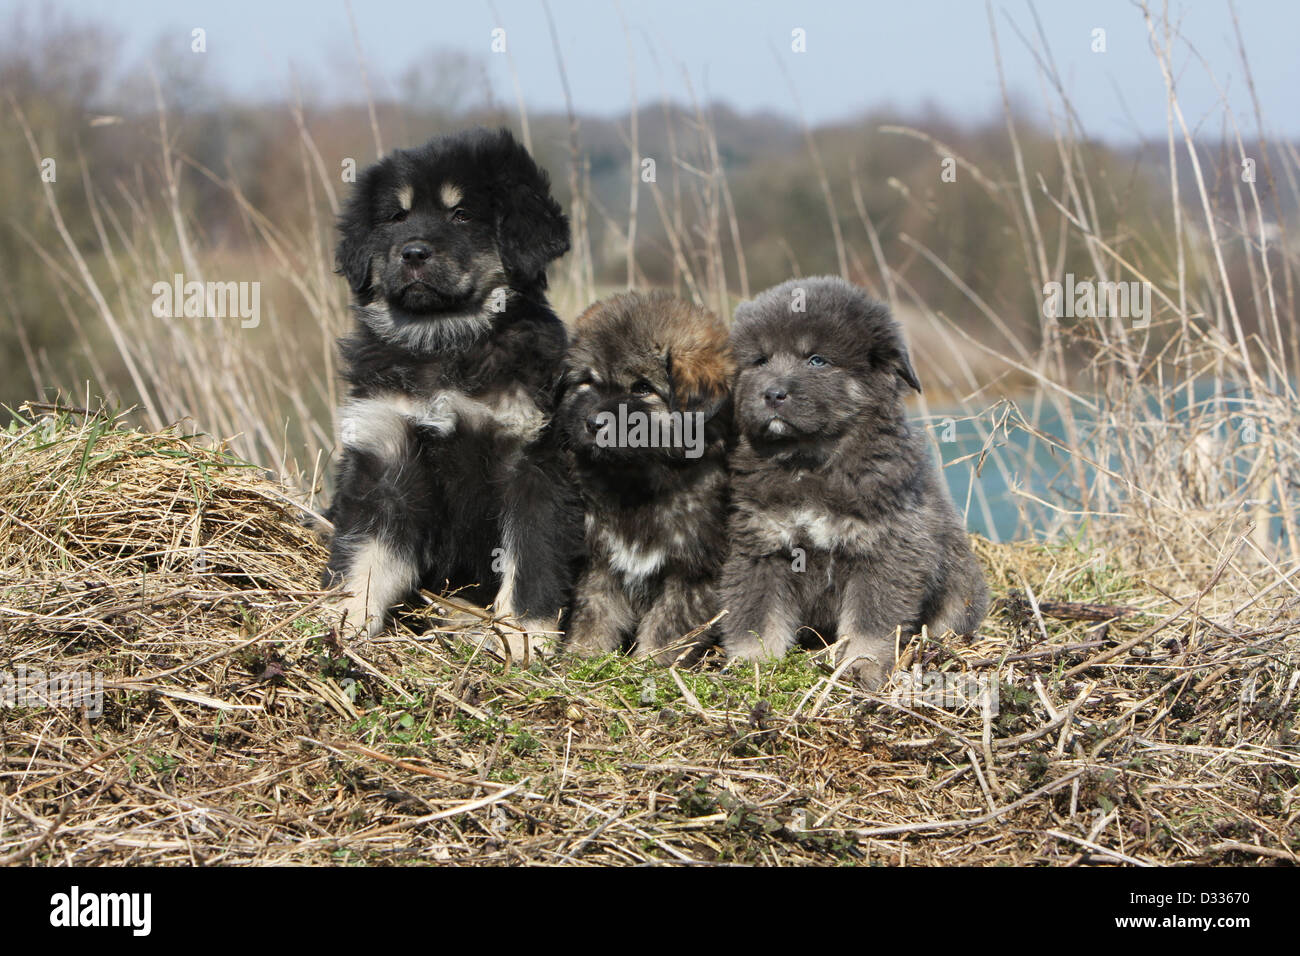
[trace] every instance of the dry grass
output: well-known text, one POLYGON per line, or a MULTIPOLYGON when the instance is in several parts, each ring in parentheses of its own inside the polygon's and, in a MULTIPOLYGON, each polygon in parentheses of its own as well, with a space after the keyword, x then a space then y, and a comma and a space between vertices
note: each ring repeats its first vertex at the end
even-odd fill
POLYGON ((326 553, 279 489, 258 471, 183 435, 122 430, 101 418, 24 416, 0 440, 0 672, 91 670, 105 680, 104 715, 91 719, 75 709, 31 706, 0 710, 0 862, 65 864, 502 863, 910 863, 953 864, 1269 863, 1300 860, 1300 750, 1296 737, 1298 597, 1287 581, 1238 566, 1242 538, 1221 542, 1215 566, 1188 589, 1180 581, 1066 546, 976 544, 1000 602, 974 643, 916 642, 904 650, 903 664, 985 677, 1000 684, 1000 711, 941 709, 896 693, 867 698, 840 683, 816 654, 793 655, 774 669, 726 668, 717 656, 694 670, 662 669, 620 657, 510 668, 486 649, 482 628, 438 627, 436 602, 378 641, 345 649, 320 619, 316 581, 326 553), (1109 621, 1062 621, 1082 599, 1134 609, 1109 621))

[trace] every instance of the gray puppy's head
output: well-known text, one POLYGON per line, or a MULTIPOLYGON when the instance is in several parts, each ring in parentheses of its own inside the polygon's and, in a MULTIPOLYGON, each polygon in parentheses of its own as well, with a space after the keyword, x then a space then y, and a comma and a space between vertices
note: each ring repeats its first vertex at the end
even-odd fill
POLYGON ((731 338, 737 375, 734 393, 738 429, 756 447, 779 452, 784 449, 824 449, 857 427, 875 430, 900 419, 905 389, 921 390, 898 325, 886 307, 847 282, 834 276, 789 280, 738 306, 731 338))

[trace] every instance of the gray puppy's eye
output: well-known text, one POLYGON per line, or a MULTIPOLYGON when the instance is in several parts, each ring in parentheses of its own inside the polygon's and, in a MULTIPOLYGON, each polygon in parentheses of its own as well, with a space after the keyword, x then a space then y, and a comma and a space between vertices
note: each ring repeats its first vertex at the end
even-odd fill
POLYGON ((764 355, 760 355, 751 363, 755 366, 765 366, 768 362, 768 357, 764 355))
POLYGON ((817 368, 825 367, 831 364, 828 360, 818 354, 812 354, 807 361, 809 366, 817 368))
POLYGON ((652 385, 647 381, 643 379, 634 383, 630 389, 630 393, 635 396, 642 397, 651 394, 653 390, 652 385))

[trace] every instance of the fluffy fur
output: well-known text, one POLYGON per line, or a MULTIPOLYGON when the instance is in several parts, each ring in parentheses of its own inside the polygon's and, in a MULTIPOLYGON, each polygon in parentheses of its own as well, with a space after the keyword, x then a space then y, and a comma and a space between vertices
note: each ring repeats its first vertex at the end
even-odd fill
POLYGON ((347 398, 339 411, 341 450, 331 516, 335 529, 325 582, 340 583, 349 594, 340 604, 350 626, 372 635, 383 628, 386 610, 408 598, 417 586, 470 588, 469 596, 541 629, 552 630, 566 601, 580 533, 580 512, 551 420, 555 385, 566 348, 565 328, 547 304, 545 268, 569 248, 569 223, 550 194, 547 176, 507 131, 478 130, 435 139, 421 148, 394 152, 363 172, 340 219, 337 260, 351 288, 356 327, 340 344, 347 398))
POLYGON ((909 426, 903 407, 907 389, 921 390, 898 327, 886 308, 837 277, 791 280, 738 307, 731 337, 737 372, 734 394, 739 437, 731 462, 734 509, 729 526, 731 549, 722 582, 724 644, 729 656, 744 659, 781 655, 802 637, 837 643, 837 655, 859 659, 850 667, 866 687, 877 687, 894 667, 896 628, 901 626, 904 641, 926 624, 933 633, 972 633, 987 612, 987 588, 947 489, 931 460, 923 434, 909 426))
POLYGON ((725 546, 726 451, 729 428, 729 364, 726 328, 714 315, 664 293, 619 295, 593 305, 578 319, 567 363, 558 421, 572 454, 584 502, 588 561, 577 586, 566 638, 570 648, 581 654, 600 654, 626 647, 667 664, 688 648, 679 640, 717 614, 716 585, 725 546), (620 417, 649 426, 639 439, 633 429, 601 438, 601 429, 620 417), (650 441, 649 430, 674 438, 658 447, 628 445, 650 441), (660 427, 674 422, 687 426, 675 432, 660 427))

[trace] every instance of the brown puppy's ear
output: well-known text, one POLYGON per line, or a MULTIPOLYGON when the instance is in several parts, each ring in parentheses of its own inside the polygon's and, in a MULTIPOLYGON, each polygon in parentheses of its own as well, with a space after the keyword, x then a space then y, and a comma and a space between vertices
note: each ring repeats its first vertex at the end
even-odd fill
POLYGON ((581 377, 581 370, 566 357, 555 371, 550 382, 550 396, 554 407, 558 408, 563 402, 571 390, 578 385, 581 377))
POLYGON ((912 364, 906 346, 899 346, 896 364, 897 373, 903 381, 917 392, 922 392, 922 388, 912 364))
POLYGON ((729 406, 730 398, 729 382, 731 368, 726 352, 705 349, 681 352, 676 357, 669 348, 664 358, 671 394, 670 411, 702 412, 706 423, 729 406))

